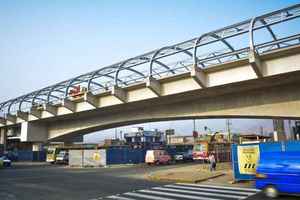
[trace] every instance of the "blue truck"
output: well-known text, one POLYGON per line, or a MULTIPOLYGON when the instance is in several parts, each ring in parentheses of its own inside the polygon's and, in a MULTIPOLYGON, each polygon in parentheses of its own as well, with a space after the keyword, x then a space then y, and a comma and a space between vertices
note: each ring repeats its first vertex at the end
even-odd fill
POLYGON ((300 151, 296 152, 267 152, 261 153, 258 167, 256 171, 256 188, 263 190, 266 196, 271 198, 275 198, 280 194, 291 194, 300 195, 300 151))

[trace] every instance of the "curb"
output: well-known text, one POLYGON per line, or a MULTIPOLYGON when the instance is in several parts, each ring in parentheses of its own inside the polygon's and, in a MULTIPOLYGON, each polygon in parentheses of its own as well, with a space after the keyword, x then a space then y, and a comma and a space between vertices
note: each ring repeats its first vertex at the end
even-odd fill
POLYGON ((193 180, 181 179, 163 178, 153 177, 152 175, 148 175, 148 179, 155 181, 169 182, 173 182, 176 181, 174 182, 190 183, 197 183, 205 181, 211 179, 219 177, 225 175, 225 173, 220 173, 222 174, 219 174, 205 178, 201 179, 193 180))

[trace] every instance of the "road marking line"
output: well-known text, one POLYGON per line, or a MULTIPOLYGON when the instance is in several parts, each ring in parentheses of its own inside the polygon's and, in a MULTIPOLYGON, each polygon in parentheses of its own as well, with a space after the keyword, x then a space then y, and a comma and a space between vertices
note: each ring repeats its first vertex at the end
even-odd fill
POLYGON ((234 190, 239 190, 248 191, 259 192, 260 190, 252 188, 248 188, 234 187, 219 186, 209 185, 194 184, 186 183, 176 183, 176 185, 184 185, 193 186, 200 187, 215 188, 225 189, 234 190))
POLYGON ((113 199, 126 200, 136 200, 132 198, 123 197, 121 196, 111 195, 113 196, 104 197, 106 198, 113 199))
POLYGON ((180 192, 189 194, 200 195, 208 196, 219 197, 231 198, 238 199, 242 199, 248 196, 232 195, 230 195, 214 193, 204 192, 193 191, 177 189, 164 188, 156 187, 151 189, 163 190, 162 191, 176 192, 180 192))
POLYGON ((199 200, 223 200, 221 199, 214 198, 200 197, 195 196, 180 194, 171 193, 167 192, 164 192, 149 190, 138 190, 138 192, 148 193, 153 194, 163 195, 168 196, 180 198, 190 199, 199 200))
POLYGON ((248 196, 253 195, 256 193, 254 192, 242 192, 234 191, 219 189, 212 189, 196 187, 181 186, 173 185, 166 185, 163 187, 169 187, 173 188, 186 189, 196 190, 205 191, 217 192, 231 194, 236 194, 248 196))
POLYGON ((124 195, 132 196, 137 197, 149 199, 156 200, 176 200, 174 199, 168 198, 155 196, 151 195, 142 194, 138 193, 128 192, 129 193, 124 193, 124 195))

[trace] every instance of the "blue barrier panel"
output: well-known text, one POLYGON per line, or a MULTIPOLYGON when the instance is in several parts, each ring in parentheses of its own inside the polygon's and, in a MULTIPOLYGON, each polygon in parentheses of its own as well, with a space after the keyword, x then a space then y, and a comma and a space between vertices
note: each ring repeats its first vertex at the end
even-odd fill
POLYGON ((260 152, 278 152, 282 151, 282 143, 280 142, 273 142, 271 143, 261 143, 259 144, 260 148, 260 152))
POLYGON ((33 152, 32 161, 37 161, 41 162, 42 161, 46 161, 46 151, 35 151, 33 152))
POLYGON ((17 152, 17 160, 20 161, 33 161, 33 153, 32 151, 20 150, 17 152))
POLYGON ((240 172, 239 167, 238 148, 238 146, 249 146, 258 145, 259 147, 259 151, 260 153, 265 152, 280 152, 284 151, 289 152, 295 152, 295 151, 300 153, 300 141, 283 141, 281 142, 271 142, 267 143, 249 144, 243 144, 239 145, 235 144, 232 145, 232 166, 235 180, 254 180, 255 176, 255 174, 244 174, 240 172))
POLYGON ((120 148, 109 148, 111 149, 107 149, 106 154, 107 164, 133 164, 144 163, 146 151, 146 149, 138 149, 120 148))
POLYGON ((291 152, 298 151, 300 154, 300 142, 298 141, 290 141, 286 142, 286 148, 285 150, 289 152, 291 152))

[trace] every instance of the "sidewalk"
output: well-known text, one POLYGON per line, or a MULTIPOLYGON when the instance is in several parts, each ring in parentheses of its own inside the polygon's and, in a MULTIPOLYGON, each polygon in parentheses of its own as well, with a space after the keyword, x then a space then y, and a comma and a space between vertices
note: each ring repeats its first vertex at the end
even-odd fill
POLYGON ((202 164, 192 165, 181 167, 171 169, 167 169, 161 170, 148 174, 147 178, 151 180, 160 181, 180 182, 185 183, 198 183, 210 185, 230 186, 235 187, 243 187, 248 188, 253 186, 253 181, 248 181, 233 183, 233 173, 231 167, 231 163, 218 163, 216 171, 212 172, 209 171, 209 164, 202 164))
POLYGON ((230 164, 228 163, 222 163, 217 165, 217 170, 212 172, 209 171, 209 165, 207 164, 200 164, 181 167, 170 169, 161 170, 148 174, 148 178, 151 180, 160 181, 185 182, 186 183, 197 183, 211 179, 223 176, 230 171, 230 164))

